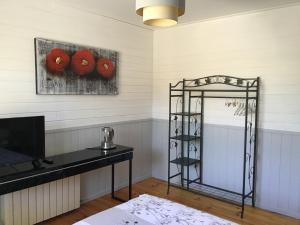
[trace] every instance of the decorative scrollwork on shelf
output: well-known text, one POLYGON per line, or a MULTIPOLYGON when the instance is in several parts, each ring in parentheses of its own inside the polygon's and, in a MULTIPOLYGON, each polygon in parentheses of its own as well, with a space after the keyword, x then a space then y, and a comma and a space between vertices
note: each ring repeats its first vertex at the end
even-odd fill
MULTIPOLYGON (((225 102, 225 106, 229 108, 230 107, 235 108, 234 116, 245 116, 246 114, 246 103, 245 99, 231 98, 232 99, 227 99, 225 102)), ((252 116, 256 111, 256 101, 254 100, 253 99, 251 103, 249 100, 247 111, 248 111, 248 115, 252 116)))
POLYGON ((172 88, 175 88, 179 86, 179 85, 183 85, 183 87, 197 87, 214 84, 223 84, 233 86, 246 88, 248 84, 248 88, 257 87, 257 79, 255 78, 239 78, 231 76, 223 75, 212 75, 214 76, 210 76, 194 79, 181 81, 175 84, 172 88))
POLYGON ((255 163, 253 158, 254 154, 255 136, 255 130, 253 121, 253 117, 251 115, 250 120, 247 125, 248 135, 248 141, 249 141, 247 146, 246 158, 247 172, 247 176, 249 188, 250 191, 253 191, 252 183, 254 174, 253 175, 254 169, 254 163, 255 163))
MULTIPOLYGON (((180 152, 178 150, 178 142, 176 141, 171 141, 170 144, 170 151, 174 151, 175 153, 175 158, 178 159, 180 158, 180 152)), ((177 169, 178 173, 180 169, 179 168, 178 164, 176 164, 177 169)))
POLYGON ((177 136, 181 134, 181 127, 178 122, 179 118, 177 114, 179 111, 179 107, 180 107, 182 103, 182 99, 179 97, 178 97, 175 104, 175 108, 176 114, 171 117, 172 121, 173 127, 172 131, 175 133, 171 135, 173 136, 173 135, 177 136))

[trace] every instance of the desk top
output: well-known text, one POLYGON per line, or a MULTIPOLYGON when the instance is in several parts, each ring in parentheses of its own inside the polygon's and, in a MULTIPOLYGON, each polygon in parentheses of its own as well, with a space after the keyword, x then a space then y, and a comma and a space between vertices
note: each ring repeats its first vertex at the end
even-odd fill
POLYGON ((53 164, 42 163, 42 169, 33 169, 33 166, 31 162, 28 162, 12 166, 0 167, 0 185, 6 182, 13 180, 19 179, 25 177, 33 176, 41 174, 44 174, 48 172, 61 170, 78 166, 82 165, 86 163, 108 159, 127 154, 132 152, 134 148, 123 146, 118 145, 115 149, 110 150, 106 153, 100 149, 100 147, 91 148, 83 150, 76 151, 47 158, 53 160, 53 164))

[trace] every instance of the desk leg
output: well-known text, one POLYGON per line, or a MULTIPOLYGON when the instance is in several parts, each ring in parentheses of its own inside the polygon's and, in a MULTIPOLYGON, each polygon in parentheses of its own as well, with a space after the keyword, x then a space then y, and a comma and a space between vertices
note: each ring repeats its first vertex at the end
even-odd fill
MULTIPOLYGON (((124 202, 126 201, 122 199, 116 196, 115 197, 114 186, 114 179, 115 173, 114 168, 114 164, 112 164, 112 170, 111 179, 112 177, 111 184, 111 195, 112 199, 118 200, 119 201, 124 202)), ((130 200, 132 197, 132 160, 129 160, 129 188, 128 199, 130 200)))
POLYGON ((114 164, 112 164, 112 170, 111 177, 112 181, 111 182, 111 197, 114 199, 115 198, 114 193, 114 179, 115 175, 114 170, 114 164))
POLYGON ((129 160, 129 201, 132 197, 132 160, 129 160))

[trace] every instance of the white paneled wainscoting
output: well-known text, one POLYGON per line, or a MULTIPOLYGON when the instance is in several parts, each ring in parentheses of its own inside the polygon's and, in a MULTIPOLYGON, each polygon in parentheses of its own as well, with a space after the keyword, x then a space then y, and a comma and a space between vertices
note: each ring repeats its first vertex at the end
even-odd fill
POLYGON ((80 175, 76 175, 34 187, 11 193, 1 196, 0 201, 0 220, 5 225, 32 225, 46 220, 70 211, 80 207, 80 175))
MULTIPOLYGON (((259 129, 259 138, 257 172, 257 207, 282 214, 291 216, 300 219, 300 146, 300 133, 294 132, 273 130, 259 129)), ((242 184, 241 181, 242 171, 243 132, 243 128, 234 126, 204 124, 204 161, 203 166, 205 183, 240 192, 242 184)), ((168 146, 168 120, 153 119, 152 162, 152 176, 160 179, 167 180, 168 146)), ((172 174, 176 174, 178 169, 174 165, 172 174)))

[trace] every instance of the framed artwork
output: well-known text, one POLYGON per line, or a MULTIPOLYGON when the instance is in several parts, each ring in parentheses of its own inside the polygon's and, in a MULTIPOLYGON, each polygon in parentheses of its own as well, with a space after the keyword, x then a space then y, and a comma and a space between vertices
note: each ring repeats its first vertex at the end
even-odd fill
POLYGON ((43 95, 118 95, 118 69, 119 56, 118 52, 110 50, 68 43, 40 38, 35 38, 35 57, 36 79, 36 93, 43 95))

